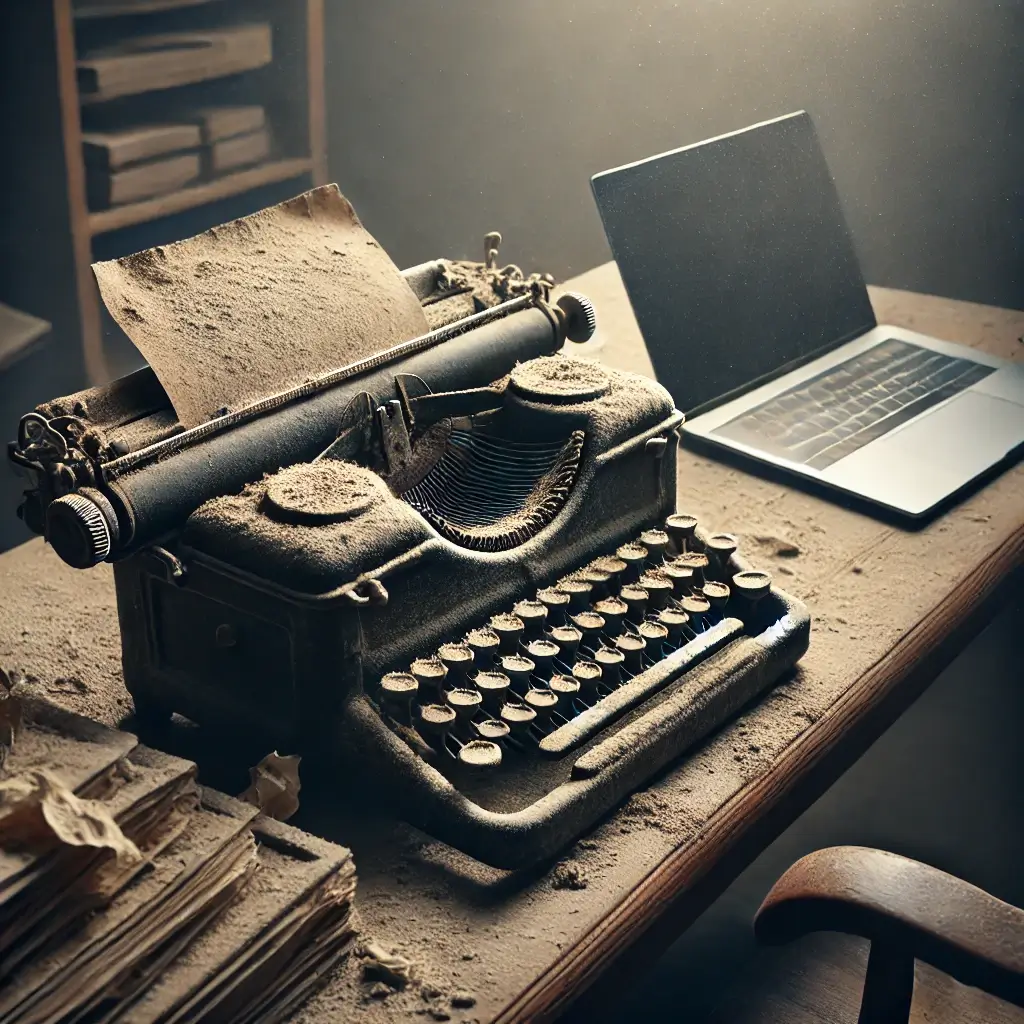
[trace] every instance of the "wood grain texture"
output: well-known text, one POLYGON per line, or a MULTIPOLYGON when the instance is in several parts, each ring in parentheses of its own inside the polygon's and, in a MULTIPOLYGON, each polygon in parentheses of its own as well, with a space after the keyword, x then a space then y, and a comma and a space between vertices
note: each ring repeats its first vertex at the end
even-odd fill
POLYGON ((53 0, 58 82, 60 100, 67 196, 75 269, 75 282, 78 299, 82 350, 86 373, 91 384, 106 382, 110 375, 103 346, 99 295, 91 271, 91 226, 88 208, 77 78, 74 26, 72 0, 53 0))
POLYGON ((829 931, 861 936, 872 943, 871 959, 883 962, 923 960, 965 984, 978 987, 1017 1005, 1024 1006, 1024 912, 959 878, 925 864, 887 851, 844 845, 815 851, 796 862, 776 881, 754 918, 754 933, 761 943, 780 946, 812 932, 829 931))
MULTIPOLYGON (((739 991, 725 999, 707 1020, 705 1024, 856 1024, 868 957, 868 942, 844 935, 816 934, 782 949, 761 950, 739 991)), ((909 1024, 1024 1024, 1024 1011, 983 992, 959 983, 926 964, 915 965, 915 986, 909 1024)))
POLYGON ((306 64, 308 95, 309 147, 312 163, 312 185, 317 186, 328 183, 326 120, 325 49, 325 21, 323 0, 306 0, 306 64))

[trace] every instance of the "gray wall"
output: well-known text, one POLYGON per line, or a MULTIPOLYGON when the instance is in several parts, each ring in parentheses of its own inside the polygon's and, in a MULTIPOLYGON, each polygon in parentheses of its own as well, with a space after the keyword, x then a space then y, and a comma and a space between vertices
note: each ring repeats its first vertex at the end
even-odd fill
POLYGON ((1023 4, 990 0, 818 0, 632 0, 450 0, 446 3, 376 0, 362 4, 329 2, 327 39, 330 170, 366 222, 401 265, 443 254, 476 255, 483 232, 493 226, 505 233, 504 257, 563 276, 586 269, 609 256, 587 183, 590 173, 800 108, 814 116, 870 282, 1024 308, 1021 189, 1024 179, 1023 4))

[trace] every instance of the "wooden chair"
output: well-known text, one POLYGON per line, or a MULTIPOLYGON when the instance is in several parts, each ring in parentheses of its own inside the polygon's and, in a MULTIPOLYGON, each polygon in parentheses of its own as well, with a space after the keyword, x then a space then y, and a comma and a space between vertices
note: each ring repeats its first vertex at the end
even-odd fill
MULTIPOLYGON (((838 932, 870 941, 858 1024, 907 1024, 915 989, 915 962, 929 965, 963 985, 990 993, 1004 1003, 989 998, 986 1011, 960 1009, 960 1016, 978 1020, 1018 1020, 1017 1007, 1024 1007, 1024 912, 959 879, 931 867, 891 853, 856 847, 836 847, 815 852, 794 864, 773 887, 755 917, 755 935, 762 944, 778 946, 817 932, 838 932)), ((715 1013, 714 1021, 793 1020, 794 1014, 769 977, 759 988, 760 1002, 775 1000, 776 1013, 750 1012, 752 999, 735 999, 732 1013, 715 1013)), ((801 968, 804 988, 794 1000, 791 979, 788 988, 789 1006, 802 1005, 801 1019, 837 1020, 846 1016, 832 1010, 822 1015, 804 1016, 809 1001, 807 980, 815 976, 805 963, 801 968)), ((922 1017, 927 1020, 941 1019, 956 1000, 938 998, 922 1017)), ((924 978, 946 979, 924 967, 924 978)), ((986 1001, 982 993, 960 990, 986 1001)))

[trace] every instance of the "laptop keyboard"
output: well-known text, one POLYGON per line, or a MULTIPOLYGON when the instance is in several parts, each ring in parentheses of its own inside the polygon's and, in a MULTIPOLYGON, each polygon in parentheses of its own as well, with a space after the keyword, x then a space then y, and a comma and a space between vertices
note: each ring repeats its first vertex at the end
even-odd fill
POLYGON ((994 368, 894 339, 889 339, 734 418, 711 432, 791 461, 821 470, 988 376, 994 368))

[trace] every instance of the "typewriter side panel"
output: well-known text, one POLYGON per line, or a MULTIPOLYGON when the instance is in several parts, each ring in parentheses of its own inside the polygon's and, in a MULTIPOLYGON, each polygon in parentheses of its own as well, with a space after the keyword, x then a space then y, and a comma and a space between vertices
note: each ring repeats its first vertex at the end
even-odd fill
POLYGON ((163 564, 144 552, 115 564, 115 572, 125 681, 141 721, 158 727, 175 711, 198 723, 260 739, 270 748, 295 749, 299 743, 314 745, 328 741, 348 693, 361 684, 359 612, 355 609, 306 607, 283 599, 200 560, 190 560, 183 579, 170 578, 163 564))

